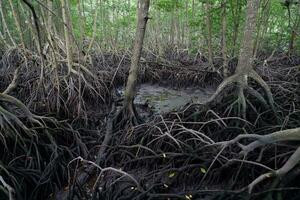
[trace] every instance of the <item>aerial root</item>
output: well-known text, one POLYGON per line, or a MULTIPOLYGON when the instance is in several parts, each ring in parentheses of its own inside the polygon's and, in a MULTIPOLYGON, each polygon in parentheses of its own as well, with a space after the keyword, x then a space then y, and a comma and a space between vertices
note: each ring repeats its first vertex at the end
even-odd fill
POLYGON ((207 104, 212 102, 215 101, 218 96, 229 86, 236 83, 238 86, 238 97, 237 101, 239 104, 241 109, 240 112, 243 117, 245 117, 246 113, 246 104, 245 91, 257 99, 261 102, 263 106, 268 107, 268 103, 272 109, 275 114, 275 111, 274 100, 270 88, 267 84, 253 69, 249 72, 241 73, 237 73, 226 79, 219 85, 215 93, 205 102, 202 104, 207 104), (254 80, 263 88, 266 95, 268 101, 266 101, 264 97, 258 92, 254 89, 248 85, 247 81, 248 77, 252 78, 254 80))
POLYGON ((215 93, 205 102, 202 104, 207 104, 215 100, 224 90, 227 87, 232 84, 238 81, 238 79, 240 76, 239 74, 235 74, 231 76, 224 80, 218 87, 215 93))
POLYGON ((247 107, 246 100, 244 93, 244 89, 242 86, 238 88, 238 102, 240 106, 239 107, 240 111, 239 109, 240 116, 242 116, 245 120, 246 118, 246 111, 247 107))
MULTIPOLYGON (((106 129, 106 133, 104 137, 104 139, 97 153, 96 160, 95 162, 88 161, 91 165, 82 173, 77 175, 75 178, 76 174, 75 173, 73 178, 74 182, 73 184, 76 182, 77 185, 82 186, 88 182, 91 178, 91 174, 95 173, 95 170, 101 166, 106 158, 107 154, 107 149, 110 144, 112 139, 113 139, 113 134, 112 130, 113 126, 113 114, 115 111, 115 105, 113 104, 110 112, 107 119, 106 129)), ((56 196, 57 199, 69 199, 72 194, 72 190, 68 191, 60 191, 56 196)), ((68 168, 70 167, 69 166, 73 161, 78 160, 83 161, 83 158, 79 157, 72 161, 68 164, 68 168)), ((95 186, 96 187, 101 176, 99 175, 96 182, 94 184, 93 190, 95 190, 95 186)), ((69 184, 72 185, 71 180, 70 174, 69 177, 69 184)), ((101 172, 102 174, 102 169, 101 172)))
POLYGON ((6 188, 8 192, 9 200, 15 200, 15 196, 14 198, 15 194, 15 191, 10 185, 6 183, 2 176, 0 176, 0 181, 4 187, 5 188, 6 188))
POLYGON ((254 97, 259 100, 262 105, 267 108, 268 107, 268 103, 267 102, 261 94, 251 87, 248 86, 245 88, 248 93, 254 97))
POLYGON ((13 78, 11 82, 8 86, 3 92, 4 94, 8 94, 14 90, 17 86, 17 80, 19 76, 20 68, 21 67, 17 67, 14 72, 13 78))
POLYGON ((263 88, 267 96, 267 98, 271 107, 275 114, 275 109, 273 96, 270 88, 267 84, 256 71, 252 70, 249 75, 252 78, 263 88))
POLYGON ((133 103, 132 101, 129 105, 130 106, 125 106, 128 104, 124 104, 124 105, 121 110, 118 111, 115 116, 113 121, 114 129, 121 129, 124 127, 129 128, 129 129, 133 127, 142 123, 142 119, 139 116, 137 112, 133 103))
POLYGON ((248 185, 248 192, 251 193, 256 185, 266 179, 272 177, 277 177, 281 178, 282 177, 295 167, 299 162, 300 160, 300 147, 297 148, 297 149, 286 162, 282 167, 277 170, 263 174, 258 177, 248 185))
MULTIPOLYGON (((250 152, 259 147, 269 144, 285 141, 300 141, 300 128, 295 128, 293 129, 289 129, 275 132, 270 134, 264 135, 251 134, 239 135, 235 138, 231 140, 217 143, 214 144, 220 144, 223 148, 233 144, 237 143, 240 148, 242 149, 240 153, 245 156, 250 152), (243 139, 256 139, 247 145, 243 145, 238 142, 243 139)), ((247 186, 248 192, 251 193, 254 187, 259 183, 268 178, 273 177, 281 177, 286 174, 298 164, 300 160, 300 147, 299 146, 295 152, 292 155, 280 169, 276 170, 263 174, 258 177, 247 186)))

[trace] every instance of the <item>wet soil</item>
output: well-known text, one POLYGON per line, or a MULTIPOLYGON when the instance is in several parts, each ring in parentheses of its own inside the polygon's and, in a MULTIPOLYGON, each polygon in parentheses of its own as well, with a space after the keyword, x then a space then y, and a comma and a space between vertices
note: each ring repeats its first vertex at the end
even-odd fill
MULTIPOLYGON (((157 84, 154 85, 150 84, 141 84, 138 89, 137 95, 135 99, 135 104, 142 105, 148 105, 152 109, 154 113, 159 114, 170 112, 176 110, 185 105, 189 103, 202 103, 206 101, 214 92, 216 88, 210 87, 205 88, 197 87, 177 88, 173 88, 166 86, 161 86, 157 84)), ((118 91, 120 95, 124 95, 124 87, 119 87, 118 91)))

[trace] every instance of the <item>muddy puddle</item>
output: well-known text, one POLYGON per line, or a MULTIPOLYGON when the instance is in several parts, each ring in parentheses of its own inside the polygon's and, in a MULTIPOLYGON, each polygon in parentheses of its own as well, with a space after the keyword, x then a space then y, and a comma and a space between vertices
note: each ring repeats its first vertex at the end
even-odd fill
MULTIPOLYGON (((157 85, 143 84, 139 86, 137 95, 135 99, 135 104, 148 104, 152 109, 155 113, 163 113, 173 111, 191 102, 196 102, 200 103, 206 101, 214 92, 214 87, 202 88, 194 88, 196 87, 184 88, 174 89, 170 87, 166 87, 157 85)), ((124 88, 119 88, 118 90, 121 95, 125 94, 124 93, 124 88)))

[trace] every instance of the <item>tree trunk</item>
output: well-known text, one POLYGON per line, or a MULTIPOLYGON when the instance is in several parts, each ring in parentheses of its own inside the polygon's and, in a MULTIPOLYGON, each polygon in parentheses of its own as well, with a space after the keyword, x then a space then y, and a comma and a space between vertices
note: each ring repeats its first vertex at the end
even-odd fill
POLYGON ((227 52, 226 36, 227 26, 226 19, 227 21, 226 5, 226 1, 228 0, 222 0, 222 32, 222 49, 223 67, 223 75, 225 78, 228 77, 229 73, 228 69, 227 52))
POLYGON ((185 8, 185 19, 184 26, 182 32, 183 43, 189 51, 189 41, 190 37, 188 36, 190 36, 189 21, 189 12, 188 14, 189 10, 188 12, 189 6, 189 1, 186 1, 185 8))
MULTIPOLYGON (((299 30, 300 24, 300 12, 296 20, 295 24, 292 29, 290 37, 289 46, 288 54, 292 54, 294 50, 295 46, 295 43, 297 35, 297 31, 299 30)), ((300 5, 299 8, 300 10, 300 5)))
MULTIPOLYGON (((96 2, 97 7, 96 5, 95 12, 93 22, 93 26, 92 31, 93 29, 92 36, 92 37, 87 50, 86 52, 86 56, 85 56, 84 60, 86 60, 86 58, 89 54, 90 51, 92 47, 96 36, 97 28, 98 13, 99 9, 100 1, 98 0, 96 2)), ((84 31, 83 29, 82 31, 84 31)), ((83 32, 82 33, 83 35, 83 32)))
POLYGON ((247 4, 246 23, 245 21, 244 33, 240 51, 236 73, 246 73, 252 70, 252 56, 253 50, 254 36, 253 38, 256 28, 256 18, 258 10, 259 4, 259 0, 248 0, 247 4))
POLYGON ((174 9, 176 8, 172 8, 170 19, 170 25, 171 23, 170 32, 170 44, 173 49, 174 45, 174 43, 175 39, 174 41, 175 35, 175 21, 174 17, 175 13, 174 15, 175 10, 174 9))
POLYGON ((4 14, 2 4, 2 0, 0 2, 0 13, 3 25, 4 35, 5 38, 5 33, 7 34, 11 42, 14 47, 16 46, 16 44, 13 38, 12 37, 12 36, 9 29, 8 28, 7 23, 6 23, 4 14))
POLYGON ((71 28, 69 18, 67 12, 69 12, 68 7, 65 1, 66 0, 61 0, 61 4, 62 12, 64 27, 65 44, 66 50, 67 61, 68 69, 68 74, 69 76, 72 70, 72 51, 71 38, 70 34, 71 28))
POLYGON ((245 22, 244 33, 240 51, 237 68, 236 69, 237 79, 237 83, 239 87, 238 90, 238 100, 241 106, 241 110, 240 112, 243 117, 246 118, 246 99, 244 93, 244 89, 248 89, 248 77, 253 70, 252 65, 253 59, 254 39, 254 35, 256 28, 256 20, 259 4, 259 0, 251 0, 253 1, 248 0, 247 5, 246 21, 245 22))
POLYGON ((242 3, 238 0, 236 0, 236 5, 234 5, 233 0, 231 0, 230 3, 231 3, 231 7, 233 18, 233 33, 232 38, 233 44, 232 53, 232 57, 234 57, 236 53, 237 43, 238 39, 238 35, 240 24, 240 19, 242 6, 240 4, 242 3))
POLYGON ((262 18, 258 21, 256 37, 254 43, 253 53, 253 57, 256 58, 257 54, 257 53, 259 50, 261 42, 260 42, 261 40, 264 36, 264 34, 268 28, 268 24, 270 16, 271 1, 269 0, 264 0, 266 1, 262 2, 262 6, 261 11, 262 9, 261 17, 262 18))
MULTIPOLYGON (((79 19, 80 26, 79 29, 80 34, 79 39, 79 46, 81 50, 83 46, 83 38, 85 34, 86 26, 85 28, 86 22, 84 18, 82 12, 83 14, 82 7, 82 2, 83 4, 82 0, 78 0, 77 7, 77 8, 79 19)), ((98 1, 96 2, 97 6, 95 9, 96 9, 96 13, 98 11, 99 7, 98 8, 99 4, 98 1)))
POLYGON ((206 13, 207 11, 206 19, 207 35, 208 33, 207 37, 208 53, 208 58, 209 66, 213 68, 213 58, 212 41, 212 29, 211 12, 211 3, 209 2, 208 1, 205 5, 206 13))
POLYGON ((15 22, 17 32, 19 36, 22 48, 25 48, 25 45, 23 35, 21 29, 21 28, 18 17, 13 4, 12 0, 9 0, 10 6, 12 10, 12 14, 15 22))
POLYGON ((247 9, 245 25, 243 38, 241 46, 237 68, 234 75, 231 76, 224 80, 218 87, 215 93, 210 97, 206 103, 210 102, 216 98, 221 92, 223 92, 226 87, 236 82, 238 86, 238 98, 239 110, 239 114, 246 118, 246 98, 244 94, 244 90, 246 90, 253 96, 259 100, 263 105, 267 104, 263 96, 258 92, 252 88, 248 85, 248 77, 254 79, 264 90, 267 96, 270 105, 275 114, 276 114, 274 106, 274 102, 272 94, 270 89, 264 80, 254 71, 252 67, 252 63, 253 57, 252 58, 253 49, 254 35, 256 27, 256 18, 259 4, 259 0, 247 1, 247 9))
POLYGON ((141 55, 143 44, 146 27, 147 22, 148 18, 148 12, 150 4, 150 0, 139 0, 138 5, 138 16, 136 34, 133 52, 129 74, 127 82, 126 87, 125 93, 124 108, 132 111, 133 102, 136 92, 136 88, 139 69, 139 62, 141 55))

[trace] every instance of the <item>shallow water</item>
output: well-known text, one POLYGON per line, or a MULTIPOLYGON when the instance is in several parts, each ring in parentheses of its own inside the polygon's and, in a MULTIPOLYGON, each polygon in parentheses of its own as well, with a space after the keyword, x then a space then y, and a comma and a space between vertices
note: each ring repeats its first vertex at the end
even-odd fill
MULTIPOLYGON (((196 102, 200 103, 206 101, 214 92, 214 87, 204 88, 197 88, 193 87, 176 89, 171 88, 157 85, 143 84, 139 86, 137 95, 135 99, 135 104, 143 104, 147 103, 152 108, 155 113, 162 113, 172 111, 177 109, 191 102, 196 102)), ((119 88, 119 92, 123 93, 123 89, 119 88)))

